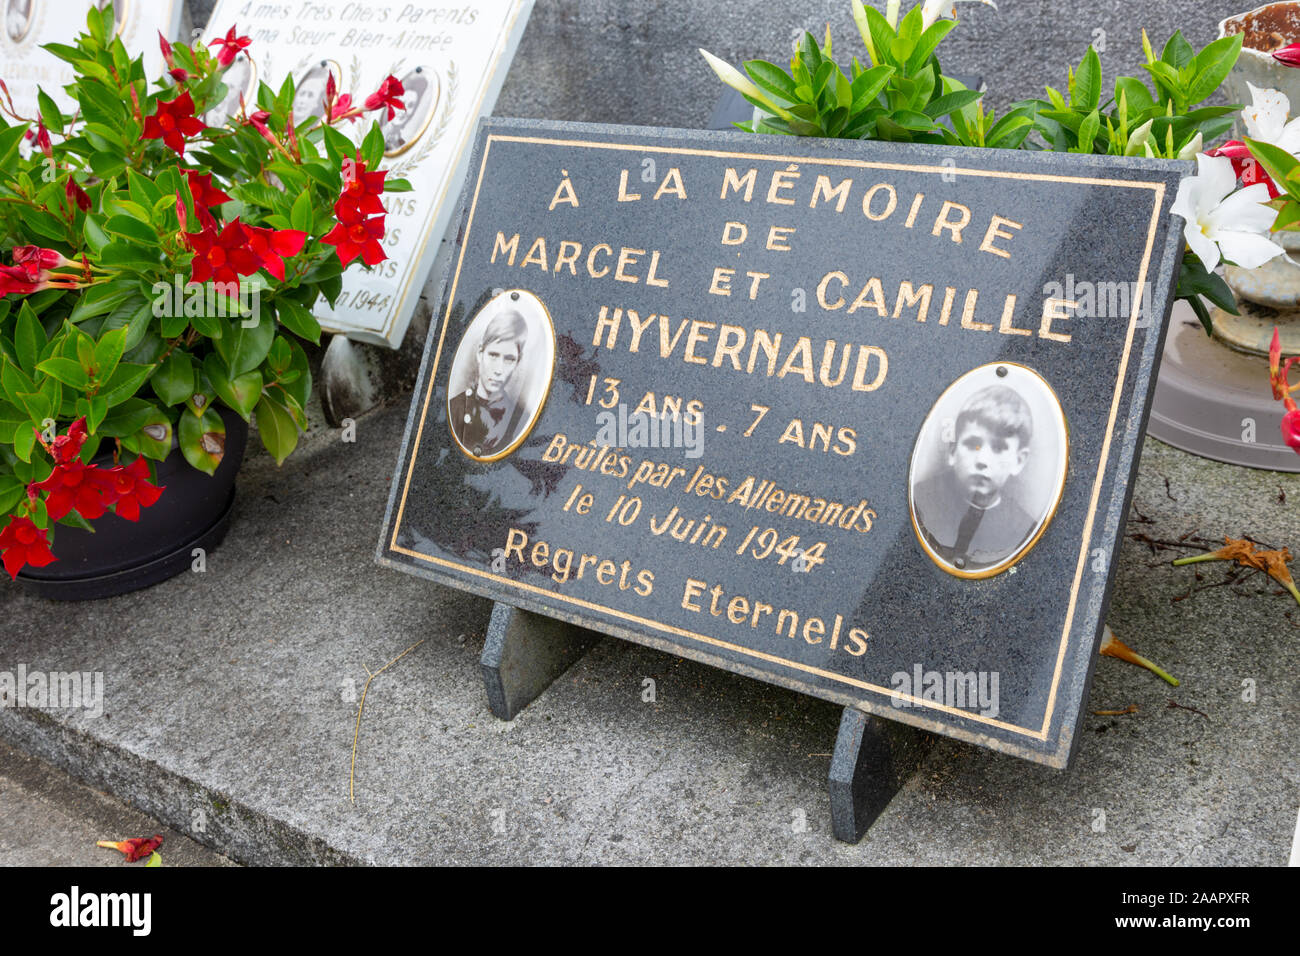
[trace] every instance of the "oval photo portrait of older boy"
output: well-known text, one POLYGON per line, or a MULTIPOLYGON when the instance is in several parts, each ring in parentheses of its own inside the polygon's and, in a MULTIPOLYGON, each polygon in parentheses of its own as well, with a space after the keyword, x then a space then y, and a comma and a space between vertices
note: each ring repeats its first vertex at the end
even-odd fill
POLYGON ((541 413, 553 375, 556 349, 553 325, 546 307, 535 294, 518 289, 505 291, 489 301, 469 323, 453 357, 448 386, 448 425, 461 452, 478 461, 494 461, 504 458, 518 448, 531 431, 541 413))
POLYGON ((914 530, 925 552, 944 570, 959 577, 984 578, 1000 573, 1017 563, 1041 537, 1054 515, 1064 488, 1068 459, 1068 426, 1061 405, 1050 385, 1032 369, 1011 363, 992 363, 967 372, 944 391, 921 426, 909 468, 909 503, 914 530))

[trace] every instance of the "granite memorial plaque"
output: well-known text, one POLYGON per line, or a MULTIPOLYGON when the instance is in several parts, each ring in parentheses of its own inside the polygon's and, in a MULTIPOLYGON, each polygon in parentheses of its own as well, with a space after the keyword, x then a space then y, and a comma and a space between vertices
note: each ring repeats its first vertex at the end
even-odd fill
MULTIPOLYGON (((19 114, 35 118, 38 111, 37 90, 45 90, 65 114, 73 114, 76 104, 62 89, 74 78, 73 67, 40 47, 49 43, 71 44, 77 35, 86 31, 86 14, 91 7, 107 8, 110 0, 0 0, 0 79, 4 79, 19 114)), ((160 76, 165 69, 158 41, 159 33, 174 39, 180 29, 183 0, 116 0, 113 7, 116 33, 132 56, 143 55, 147 75, 152 78, 160 76)))
POLYGON ((378 3, 349 0, 289 0, 252 4, 244 0, 218 0, 204 35, 205 42, 222 35, 233 25, 254 42, 227 71, 228 100, 206 118, 213 124, 238 111, 240 89, 256 90, 259 79, 278 90, 287 75, 295 79, 295 120, 324 115, 327 81, 332 74, 339 92, 358 106, 391 74, 403 83, 405 108, 389 118, 385 112, 368 113, 337 128, 357 142, 375 119, 380 119, 387 147, 382 168, 413 183, 411 192, 382 197, 389 218, 384 249, 389 258, 369 271, 352 270, 344 274, 343 291, 332 308, 323 298, 314 310, 323 328, 363 341, 395 347, 400 345, 451 217, 465 174, 476 119, 491 111, 532 8, 533 0, 469 0, 453 3, 424 0, 378 3))
POLYGON ((1068 763, 1103 624, 1181 249, 1181 223, 1168 212, 1187 162, 487 119, 481 124, 463 200, 459 241, 427 343, 378 552, 378 561, 496 600, 1056 767, 1068 763))

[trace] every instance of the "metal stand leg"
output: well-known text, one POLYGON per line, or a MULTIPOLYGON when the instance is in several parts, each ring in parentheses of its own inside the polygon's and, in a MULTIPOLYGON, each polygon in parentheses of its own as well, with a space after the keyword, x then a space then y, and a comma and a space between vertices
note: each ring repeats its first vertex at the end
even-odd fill
POLYGON ((851 706, 844 708, 829 774, 829 785, 833 833, 836 838, 847 843, 857 843, 866 831, 919 766, 933 741, 933 736, 907 725, 875 717, 851 706))
POLYGON ((497 602, 493 607, 481 660, 481 666, 490 709, 499 719, 510 720, 538 696, 591 646, 601 638, 598 634, 560 621, 497 602))

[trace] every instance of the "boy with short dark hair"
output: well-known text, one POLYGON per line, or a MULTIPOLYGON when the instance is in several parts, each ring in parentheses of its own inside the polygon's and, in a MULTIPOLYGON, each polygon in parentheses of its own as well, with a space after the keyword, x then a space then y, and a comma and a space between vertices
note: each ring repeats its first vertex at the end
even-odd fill
POLYGON ((1009 479, 1021 473, 1028 462, 1033 429, 1032 415, 1027 404, 1013 388, 993 384, 973 394, 960 409, 948 444, 947 466, 918 485, 913 497, 918 527, 936 553, 958 569, 972 572, 991 567, 1011 556, 1031 536, 1037 524, 1006 487, 1009 479))

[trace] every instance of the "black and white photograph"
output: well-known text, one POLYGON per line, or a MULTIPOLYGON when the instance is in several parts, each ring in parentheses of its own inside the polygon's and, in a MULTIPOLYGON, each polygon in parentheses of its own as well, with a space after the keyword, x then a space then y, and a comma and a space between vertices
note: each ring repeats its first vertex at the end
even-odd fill
POLYGON ((448 386, 448 420, 455 442, 466 455, 478 461, 493 461, 506 457, 524 441, 538 418, 550 387, 555 361, 554 327, 544 303, 530 291, 507 290, 489 301, 471 321, 460 342, 452 362, 448 386))
POLYGON ((221 101, 206 112, 203 118, 207 126, 223 126, 229 118, 238 114, 241 94, 249 109, 255 108, 255 95, 257 79, 257 67, 245 53, 239 53, 222 75, 222 81, 227 88, 226 94, 221 101))
POLYGON ((406 108, 396 111, 391 119, 386 119, 386 111, 381 118, 381 127, 384 137, 386 156, 395 156, 409 149, 426 131, 436 111, 440 97, 440 83, 437 73, 423 67, 417 67, 399 79, 404 87, 403 101, 406 108))
POLYGON ((960 377, 937 400, 918 433, 909 472, 909 500, 914 529, 924 550, 941 568, 956 576, 972 578, 990 577, 1014 565, 1038 540, 1052 518, 1064 486, 1068 457, 1068 428, 1062 408, 1051 386, 1039 374, 1024 366, 1004 362, 981 366, 960 377))
POLYGON ((342 88, 342 71, 338 64, 328 60, 321 60, 304 71, 295 81, 295 93, 293 103, 293 113, 295 125, 310 117, 320 118, 324 117, 326 106, 326 94, 329 75, 333 73, 337 87, 342 88))
POLYGON ((38 0, 7 0, 4 7, 4 35, 12 43, 16 44, 25 39, 31 29, 35 16, 35 6, 38 0))

